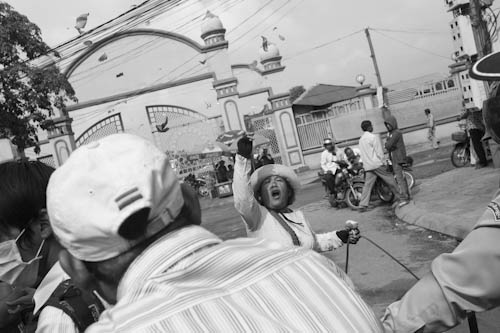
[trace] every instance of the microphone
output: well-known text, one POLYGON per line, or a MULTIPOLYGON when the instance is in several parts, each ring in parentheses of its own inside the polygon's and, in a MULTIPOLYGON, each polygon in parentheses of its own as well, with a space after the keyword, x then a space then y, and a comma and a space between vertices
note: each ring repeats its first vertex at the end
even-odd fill
POLYGON ((349 230, 358 229, 358 222, 351 220, 347 220, 345 224, 346 228, 347 229, 349 230))

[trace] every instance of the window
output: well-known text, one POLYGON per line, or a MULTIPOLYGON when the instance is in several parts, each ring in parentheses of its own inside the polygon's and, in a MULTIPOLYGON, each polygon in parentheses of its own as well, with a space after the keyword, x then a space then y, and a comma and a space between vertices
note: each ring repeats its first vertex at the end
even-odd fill
POLYGON ((460 33, 457 33, 457 38, 460 38, 461 37, 460 33))
POLYGON ((454 34, 453 36, 453 40, 456 40, 456 36, 454 34))
POLYGON ((302 124, 302 120, 301 117, 296 117, 295 120, 297 125, 301 125, 302 124))
POLYGON ((469 84, 468 89, 471 90, 471 86, 469 84))
POLYGON ((462 46, 460 46, 460 51, 462 51, 463 53, 464 50, 462 46))
POLYGON ((464 92, 468 91, 467 90, 467 88, 465 87, 463 87, 464 92))
POLYGON ((436 91, 440 91, 443 90, 443 86, 442 83, 438 82, 440 83, 436 83, 435 88, 436 91))
POLYGON ((450 25, 451 29, 455 28, 454 27, 453 24, 450 25))
POLYGON ((450 80, 447 82, 448 88, 452 88, 455 87, 455 84, 453 80, 450 80))

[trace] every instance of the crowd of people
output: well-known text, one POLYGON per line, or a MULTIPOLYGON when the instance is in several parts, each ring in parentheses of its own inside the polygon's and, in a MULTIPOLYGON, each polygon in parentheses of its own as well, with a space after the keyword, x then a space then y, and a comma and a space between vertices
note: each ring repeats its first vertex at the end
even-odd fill
MULTIPOLYGON (((359 295, 350 279, 335 263, 318 253, 337 249, 344 244, 356 244, 361 234, 355 227, 315 234, 302 211, 290 209, 301 187, 295 171, 285 166, 267 162, 257 168, 252 163, 252 138, 244 137, 239 140, 234 169, 233 184, 235 206, 245 225, 248 237, 224 241, 201 226, 201 207, 196 193, 186 184, 180 183, 166 155, 145 139, 129 134, 115 134, 78 148, 57 171, 40 162, 14 161, 0 163, 0 330, 4 332, 165 332, 205 331, 214 332, 322 331, 329 332, 440 332, 455 326, 471 311, 485 310, 500 305, 499 256, 500 191, 496 195, 474 229, 452 253, 441 255, 433 261, 430 272, 406 293, 400 300, 390 305, 381 321, 359 295), (129 154, 122 154, 125 146, 129 154)), ((326 173, 330 191, 335 193, 335 177, 340 163, 345 163, 353 173, 363 167, 366 177, 361 202, 362 208, 368 209, 369 195, 375 179, 379 177, 390 186, 402 207, 410 199, 404 177, 398 174, 406 156, 403 137, 393 116, 385 119, 388 134, 385 144, 374 133, 370 120, 363 121, 359 149, 338 149, 332 139, 325 140, 325 150, 321 157, 321 164, 326 173), (384 168, 384 147, 392 162, 394 175, 384 168)), ((500 97, 493 96, 482 110, 487 131, 500 144, 500 97)), ((489 74, 500 81, 500 60, 496 61, 495 72, 489 74)))

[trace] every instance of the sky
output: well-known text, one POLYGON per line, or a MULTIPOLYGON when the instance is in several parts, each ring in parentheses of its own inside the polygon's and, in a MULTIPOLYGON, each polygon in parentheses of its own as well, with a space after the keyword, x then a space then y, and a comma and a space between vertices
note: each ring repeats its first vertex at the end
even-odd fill
MULTIPOLYGON (((170 30, 179 22, 194 19, 204 13, 207 8, 215 8, 214 13, 220 17, 227 31, 226 38, 229 42, 229 53, 233 63, 250 63, 258 58, 258 50, 261 44, 261 34, 277 45, 283 58, 282 64, 286 66, 286 80, 292 85, 303 85, 307 88, 317 83, 348 85, 357 85, 355 78, 359 73, 366 76, 366 83, 377 85, 366 37, 362 29, 370 27, 383 84, 389 84, 437 72, 446 74, 451 63, 452 42, 449 24, 453 16, 446 11, 444 0, 359 0, 355 1, 321 0, 229 0, 228 6, 216 6, 224 0, 183 0, 184 9, 168 13, 151 22, 152 27, 170 30), (323 47, 313 48, 332 41, 336 41, 323 47)), ((87 30, 114 17, 136 5, 141 4, 142 0, 91 0, 79 1, 57 0, 9 0, 8 3, 40 27, 43 39, 52 47, 77 36, 77 32, 74 28, 76 16, 89 12, 87 30)), ((199 26, 191 24, 178 31, 201 43, 199 26)))

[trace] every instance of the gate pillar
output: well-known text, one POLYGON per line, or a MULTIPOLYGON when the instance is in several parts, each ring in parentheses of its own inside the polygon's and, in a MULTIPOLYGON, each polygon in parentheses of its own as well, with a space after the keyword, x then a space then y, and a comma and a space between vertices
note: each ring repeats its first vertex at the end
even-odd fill
POLYGON ((290 97, 289 93, 283 93, 285 94, 274 95, 268 98, 273 110, 273 122, 280 149, 283 164, 287 165, 295 169, 299 168, 304 166, 304 159, 293 112, 289 97, 290 97))
POLYGON ((61 117, 53 119, 53 125, 48 131, 48 138, 50 143, 50 147, 53 155, 56 168, 62 165, 68 158, 71 153, 76 147, 74 137, 71 126, 73 119, 65 115, 61 117))

